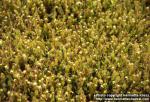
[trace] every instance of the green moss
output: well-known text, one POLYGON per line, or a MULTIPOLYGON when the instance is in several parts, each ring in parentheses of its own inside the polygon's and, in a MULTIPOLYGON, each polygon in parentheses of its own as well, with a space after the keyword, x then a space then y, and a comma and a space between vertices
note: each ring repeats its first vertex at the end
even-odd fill
POLYGON ((94 94, 99 93, 149 93, 150 91, 149 82, 150 64, 150 38, 149 31, 150 33, 149 24, 149 9, 147 0, 84 0, 28 0, 1 0, 0 3, 0 101, 21 102, 31 101, 35 102, 42 101, 40 102, 54 101, 65 102, 63 101, 74 102, 74 101, 81 102, 85 102, 90 100, 94 100, 94 94))

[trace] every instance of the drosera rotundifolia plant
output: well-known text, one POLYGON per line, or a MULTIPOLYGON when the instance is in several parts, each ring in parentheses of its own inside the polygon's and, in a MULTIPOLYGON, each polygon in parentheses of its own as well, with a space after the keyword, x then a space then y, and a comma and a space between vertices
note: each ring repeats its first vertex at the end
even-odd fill
POLYGON ((150 67, 150 15, 150 8, 148 0, 1 0, 0 3, 0 102, 85 102, 94 100, 94 94, 118 93, 127 94, 127 93, 146 94, 150 93, 150 83, 149 79, 150 67))

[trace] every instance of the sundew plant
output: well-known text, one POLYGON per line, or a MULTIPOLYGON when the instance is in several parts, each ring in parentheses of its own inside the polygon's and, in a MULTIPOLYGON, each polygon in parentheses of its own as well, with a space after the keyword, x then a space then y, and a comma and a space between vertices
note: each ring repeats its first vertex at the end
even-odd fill
POLYGON ((149 94, 150 90, 150 22, 150 4, 149 0, 0 0, 0 102, 85 102, 94 101, 94 94, 149 94))

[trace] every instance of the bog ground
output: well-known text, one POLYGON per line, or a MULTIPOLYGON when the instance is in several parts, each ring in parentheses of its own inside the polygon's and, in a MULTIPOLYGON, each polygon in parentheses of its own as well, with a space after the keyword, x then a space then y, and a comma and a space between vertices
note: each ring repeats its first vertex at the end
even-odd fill
POLYGON ((139 94, 141 93, 145 94, 150 92, 150 83, 149 79, 150 67, 150 9, 148 0, 0 0, 0 102, 83 102, 94 101, 94 94, 115 93, 135 93, 139 94))

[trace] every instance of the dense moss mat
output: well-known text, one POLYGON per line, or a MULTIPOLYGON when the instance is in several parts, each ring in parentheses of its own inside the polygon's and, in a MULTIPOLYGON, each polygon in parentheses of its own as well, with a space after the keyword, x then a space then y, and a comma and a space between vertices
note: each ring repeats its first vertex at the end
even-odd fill
POLYGON ((150 10, 148 0, 0 0, 0 102, 25 102, 29 101, 36 102, 52 102, 56 101, 61 102, 84 102, 94 100, 94 94, 101 93, 141 93, 145 94, 150 92, 150 82, 149 80, 150 66, 150 10))

